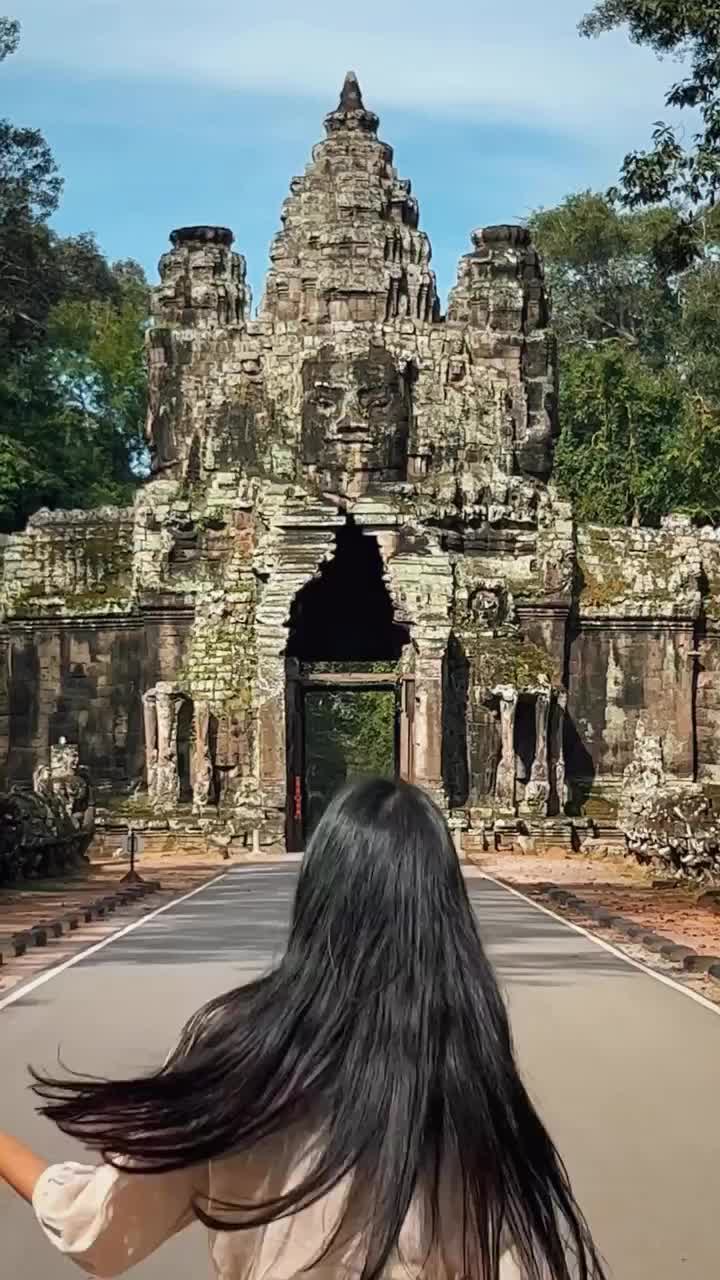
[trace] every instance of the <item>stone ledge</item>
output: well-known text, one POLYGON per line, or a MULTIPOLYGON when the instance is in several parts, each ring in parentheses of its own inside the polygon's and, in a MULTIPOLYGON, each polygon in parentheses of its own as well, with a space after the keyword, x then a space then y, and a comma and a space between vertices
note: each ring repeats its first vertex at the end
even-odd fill
POLYGON ((126 886, 121 890, 47 921, 41 921, 27 930, 0 937, 0 967, 6 959, 23 956, 31 947, 43 947, 67 933, 77 930, 81 922, 88 923, 95 919, 101 919, 121 907, 161 890, 160 881, 148 881, 140 884, 126 886))
POLYGON ((688 974, 707 976, 720 984, 720 957, 699 954, 692 948, 678 943, 661 935, 647 930, 636 922, 611 912, 605 908, 594 906, 571 892, 550 884, 538 885, 541 895, 560 906, 569 907, 571 911, 579 911, 600 927, 616 929, 629 940, 639 943, 648 950, 657 954, 688 974))
POLYGON ((709 955, 705 955, 699 954, 693 951, 683 959, 682 963, 685 971, 696 974, 709 974, 716 977, 720 976, 720 957, 709 955), (714 968, 718 970, 718 974, 713 972, 714 968))

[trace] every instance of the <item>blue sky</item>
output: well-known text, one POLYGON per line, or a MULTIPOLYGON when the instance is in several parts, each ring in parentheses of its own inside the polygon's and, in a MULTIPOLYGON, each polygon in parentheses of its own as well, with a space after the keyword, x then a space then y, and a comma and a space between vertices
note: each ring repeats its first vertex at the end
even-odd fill
POLYGON ((661 117, 664 87, 679 73, 618 33, 594 42, 579 39, 576 26, 591 0, 418 0, 392 5, 386 0, 367 0, 351 6, 339 0, 264 0, 6 0, 1 11, 22 20, 22 49, 0 67, 2 114, 46 133, 66 182, 56 226, 63 234, 92 229, 109 257, 137 257, 153 279, 171 228, 196 221, 232 225, 258 302, 270 243, 291 176, 303 169, 313 144, 323 136, 322 117, 334 107, 345 70, 357 70, 367 104, 381 115, 381 136, 393 145, 399 174, 412 180, 431 239, 441 292, 445 297, 472 228, 500 220, 517 220, 573 190, 609 185, 626 150, 648 141, 652 122, 661 117))

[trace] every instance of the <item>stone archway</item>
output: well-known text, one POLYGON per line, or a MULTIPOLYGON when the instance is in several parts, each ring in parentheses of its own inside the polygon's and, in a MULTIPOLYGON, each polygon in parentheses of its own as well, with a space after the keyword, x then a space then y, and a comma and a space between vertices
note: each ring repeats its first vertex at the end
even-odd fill
POLYGON ((350 517, 336 532, 332 557, 322 565, 318 574, 304 585, 293 601, 290 614, 287 656, 308 663, 398 663, 410 638, 408 627, 396 622, 394 606, 384 576, 385 572, 377 538, 360 527, 350 517))
POLYGON ((364 532, 349 518, 336 532, 334 552, 314 578, 305 584, 291 605, 287 651, 287 688, 286 711, 288 783, 287 796, 287 841, 289 848, 300 848, 334 791, 349 778, 373 774, 410 774, 408 717, 414 700, 408 697, 411 642, 408 627, 395 621, 394 608, 385 580, 385 568, 375 535, 364 532))
MULTIPOLYGON (((444 798, 441 757, 443 660, 450 632, 449 615, 452 592, 452 565, 437 536, 407 528, 389 507, 369 520, 363 511, 356 514, 353 538, 361 536, 373 545, 375 583, 382 584, 386 611, 391 610, 391 624, 408 635, 401 692, 404 713, 400 718, 400 773, 427 789, 442 805, 444 798)), ((264 841, 284 842, 288 834, 287 817, 291 796, 296 809, 303 804, 295 792, 298 769, 290 769, 288 724, 297 718, 299 657, 288 655, 294 602, 303 590, 322 579, 324 566, 334 561, 339 536, 352 529, 353 522, 334 506, 319 504, 299 520, 289 505, 276 517, 266 551, 266 562, 273 566, 263 586, 257 614, 257 696, 258 708, 257 769, 264 841)))

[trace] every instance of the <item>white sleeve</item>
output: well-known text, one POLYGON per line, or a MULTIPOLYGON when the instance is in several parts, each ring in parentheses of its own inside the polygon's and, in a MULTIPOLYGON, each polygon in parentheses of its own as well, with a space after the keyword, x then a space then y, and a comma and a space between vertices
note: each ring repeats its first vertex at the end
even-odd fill
POLYGON ((123 1172, 105 1164, 95 1167, 70 1162, 48 1168, 38 1181, 33 1196, 33 1209, 44 1232, 53 1245, 88 1272, 105 1280, 121 1274, 144 1259, 168 1239, 194 1221, 193 1199, 207 1195, 207 1176, 196 1168, 155 1175, 123 1172))
POLYGON ((524 1280, 518 1264, 512 1252, 508 1251, 502 1255, 500 1262, 499 1275, 499 1280, 524 1280))

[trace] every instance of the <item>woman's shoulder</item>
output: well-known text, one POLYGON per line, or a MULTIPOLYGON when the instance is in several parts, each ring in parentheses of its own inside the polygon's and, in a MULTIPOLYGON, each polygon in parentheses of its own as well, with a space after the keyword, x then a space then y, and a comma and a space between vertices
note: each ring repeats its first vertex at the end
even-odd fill
POLYGON ((260 1139, 250 1146, 239 1151, 232 1151, 210 1161, 209 1168, 211 1195, 217 1187, 233 1183, 247 1183, 250 1190, 249 1198, 257 1200, 267 1198, 269 1185, 291 1185, 305 1176, 319 1150, 318 1137, 303 1126, 293 1126, 287 1129, 260 1139))

